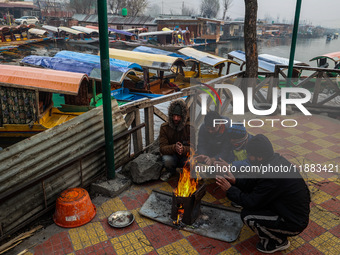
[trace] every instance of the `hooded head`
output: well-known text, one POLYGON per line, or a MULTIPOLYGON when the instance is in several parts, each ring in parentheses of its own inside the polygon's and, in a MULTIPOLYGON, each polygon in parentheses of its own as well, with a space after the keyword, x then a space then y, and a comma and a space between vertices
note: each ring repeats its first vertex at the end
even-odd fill
POLYGON ((257 165, 255 164, 267 163, 269 160, 274 154, 273 146, 272 145, 268 138, 262 134, 259 134, 255 136, 247 143, 246 149, 248 156, 253 156, 255 159, 255 161, 251 160, 251 163, 257 165), (260 161, 258 160, 261 159, 260 161))
POLYGON ((172 102, 171 103, 168 109, 169 119, 169 126, 177 131, 181 131, 184 127, 186 122, 187 122, 188 116, 188 109, 186 104, 183 100, 179 99, 172 102), (177 116, 180 116, 180 119, 178 120, 177 116))

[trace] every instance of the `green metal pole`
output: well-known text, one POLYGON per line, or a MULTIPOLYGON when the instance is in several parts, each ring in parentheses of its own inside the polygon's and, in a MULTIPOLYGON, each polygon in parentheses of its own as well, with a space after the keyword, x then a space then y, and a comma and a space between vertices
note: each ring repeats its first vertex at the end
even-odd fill
POLYGON ((298 30, 299 22, 301 7, 302 0, 297 0, 296 6, 294 23, 292 39, 291 46, 289 63, 288 72, 287 86, 291 86, 290 80, 291 80, 293 72, 293 68, 295 52, 297 36, 298 30))
POLYGON ((114 156, 113 141, 113 132, 112 119, 111 100, 110 77, 109 49, 108 33, 107 12, 107 0, 97 0, 98 16, 99 33, 100 49, 101 71, 102 84, 103 104, 104 125, 105 137, 105 150, 107 170, 107 177, 112 180, 115 176, 114 156))

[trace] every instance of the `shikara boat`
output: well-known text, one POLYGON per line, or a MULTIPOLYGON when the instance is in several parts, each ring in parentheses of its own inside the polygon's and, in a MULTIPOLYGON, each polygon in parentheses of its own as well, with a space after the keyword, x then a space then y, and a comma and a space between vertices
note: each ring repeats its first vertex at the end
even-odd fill
POLYGON ((60 93, 65 95, 65 102, 72 105, 89 106, 90 96, 88 90, 88 77, 84 74, 50 70, 44 70, 44 72, 37 68, 8 65, 0 65, 0 104, 1 108, 0 115, 0 136, 2 144, 5 140, 10 144, 11 142, 21 140, 65 122, 83 113, 81 112, 62 112, 53 106, 52 93, 60 93))
POLYGON ((16 46, 18 47, 22 45, 37 43, 43 42, 51 39, 51 37, 39 35, 40 36, 36 36, 35 31, 38 31, 36 30, 30 30, 34 32, 30 33, 29 34, 29 29, 34 29, 24 25, 21 25, 17 26, 6 26, 0 27, 0 47, 16 46))
POLYGON ((185 62, 182 58, 178 58, 169 56, 152 54, 146 53, 121 50, 110 48, 109 53, 110 58, 118 59, 135 63, 139 64, 143 69, 143 79, 142 83, 139 81, 136 87, 136 83, 125 83, 125 87, 132 89, 141 89, 156 94, 168 94, 173 92, 179 90, 178 86, 170 82, 170 79, 175 78, 180 72, 184 76, 183 70, 183 66, 185 66, 185 62))
MULTIPOLYGON (((269 72, 274 72, 277 65, 289 65, 289 59, 268 54, 260 54, 258 57, 258 65, 261 70, 269 72)), ((236 50, 238 51, 233 51, 229 53, 228 54, 228 58, 233 60, 235 59, 241 62, 241 66, 240 69, 242 70, 243 67, 246 63, 245 52, 244 52, 240 50, 236 50)), ((310 65, 301 61, 295 60, 294 61, 294 65, 297 66, 310 66, 310 65)), ((293 76, 297 77, 300 73, 298 69, 296 68, 295 68, 293 76)))
POLYGON ((70 43, 79 44, 87 44, 99 42, 99 38, 96 38, 86 37, 86 33, 70 28, 61 26, 57 28, 65 34, 65 41, 70 43))
POLYGON ((97 29, 89 28, 81 26, 72 26, 71 29, 73 29, 83 32, 88 35, 92 38, 98 38, 99 36, 99 30, 97 29))
MULTIPOLYGON (((101 105, 102 94, 101 79, 101 72, 100 65, 88 62, 83 62, 71 59, 55 57, 38 56, 30 55, 21 60, 20 64, 35 67, 72 72, 87 74, 92 85, 89 89, 96 97, 92 96, 90 107, 96 107, 101 105)), ((143 94, 131 92, 127 89, 124 89, 124 79, 126 79, 127 75, 136 75, 135 70, 127 67, 119 67, 111 65, 110 68, 110 73, 111 89, 116 91, 112 91, 112 99, 116 99, 120 101, 132 101, 137 100, 143 97, 156 97, 151 94, 143 94)), ((67 105, 60 105, 62 106, 57 108, 62 111, 84 111, 84 108, 79 109, 79 107, 67 105)), ((55 97, 59 97, 61 95, 55 95, 55 97)))
POLYGON ((190 41, 190 33, 188 30, 176 31, 168 29, 170 30, 151 32, 140 33, 138 36, 138 40, 134 41, 127 41, 123 43, 131 47, 144 46, 162 49, 165 50, 176 50, 180 49, 184 47, 198 47, 206 44, 197 44, 190 41))
POLYGON ((196 59, 199 63, 197 70, 193 70, 194 73, 190 72, 186 73, 186 78, 198 78, 200 82, 205 82, 212 79, 220 77, 224 68, 226 63, 228 64, 227 73, 229 73, 229 66, 232 64, 238 65, 240 64, 232 60, 221 57, 205 52, 200 51, 195 49, 186 47, 179 50, 180 53, 191 58, 196 59))

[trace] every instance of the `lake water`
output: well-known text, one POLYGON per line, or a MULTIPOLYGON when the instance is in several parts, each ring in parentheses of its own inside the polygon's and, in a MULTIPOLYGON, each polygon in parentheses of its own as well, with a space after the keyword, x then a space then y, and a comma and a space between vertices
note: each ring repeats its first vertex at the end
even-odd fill
MULTIPOLYGON (((87 53, 92 54, 97 54, 99 50, 99 44, 89 45, 74 45, 66 43, 60 43, 50 42, 46 43, 26 46, 20 48, 15 51, 0 53, 0 63, 12 64, 15 65, 24 57, 30 55, 53 56, 58 52, 62 50, 67 50, 87 53)), ((332 52, 340 51, 340 38, 326 43, 326 37, 321 38, 311 39, 298 39, 297 42, 295 54, 295 59, 301 61, 308 63, 312 66, 316 66, 316 61, 309 62, 310 59, 319 55, 332 52)), ((270 39, 258 42, 258 53, 261 54, 265 53, 287 58, 289 58, 290 52, 290 46, 291 40, 288 38, 280 38, 276 39, 270 39)), ((212 45, 199 48, 199 50, 206 51, 223 57, 227 57, 227 53, 236 50, 244 50, 244 41, 230 41, 224 44, 212 45)), ((131 50, 132 48, 117 47, 119 48, 131 50)))

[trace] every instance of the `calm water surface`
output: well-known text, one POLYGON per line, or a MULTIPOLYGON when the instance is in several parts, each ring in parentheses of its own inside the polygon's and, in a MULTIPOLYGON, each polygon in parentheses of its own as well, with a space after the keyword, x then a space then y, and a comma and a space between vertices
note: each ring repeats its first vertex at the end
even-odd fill
MULTIPOLYGON (((87 53, 92 54, 97 54, 99 50, 99 44, 89 45, 74 45, 66 43, 62 43, 48 42, 50 43, 39 44, 22 47, 15 51, 0 53, 0 63, 16 65, 23 57, 30 55, 53 56, 58 52, 62 50, 67 50, 87 53)), ((316 61, 309 62, 310 59, 316 56, 332 52, 340 51, 340 39, 333 40, 327 43, 326 42, 326 38, 319 38, 315 39, 298 39, 297 42, 295 54, 295 59, 301 61, 308 63, 313 66, 316 66, 316 61)), ((260 54, 264 53, 289 58, 291 39, 279 38, 277 39, 270 39, 258 42, 258 53, 260 54)), ((236 50, 244 50, 244 45, 243 41, 231 41, 224 44, 213 45, 209 45, 205 47, 197 48, 200 50, 209 52, 223 57, 227 57, 227 53, 236 50)), ((133 48, 125 48, 124 46, 117 48, 130 50, 133 48)))

